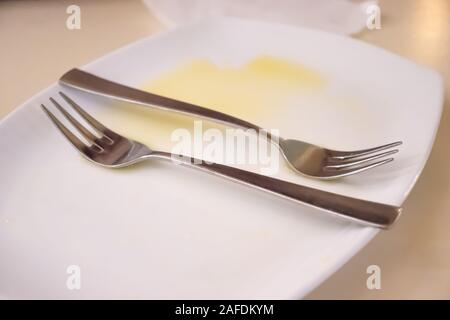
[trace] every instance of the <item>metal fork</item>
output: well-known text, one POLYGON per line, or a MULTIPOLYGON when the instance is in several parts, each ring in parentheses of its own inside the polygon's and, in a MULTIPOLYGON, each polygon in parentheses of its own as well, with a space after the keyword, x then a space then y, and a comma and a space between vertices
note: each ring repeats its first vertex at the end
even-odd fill
POLYGON ((151 150, 143 144, 120 135, 104 126, 85 111, 64 93, 59 92, 63 99, 89 124, 90 128, 82 124, 54 99, 50 97, 50 100, 62 114, 84 138, 88 143, 83 142, 70 130, 51 112, 42 104, 42 108, 64 136, 85 158, 99 165, 110 168, 125 167, 141 161, 153 158, 178 161, 186 165, 264 190, 276 195, 317 208, 329 213, 368 225, 383 228, 390 226, 398 217, 401 211, 399 207, 358 199, 323 191, 227 166, 214 163, 206 163, 193 158, 175 156, 167 152, 151 150))
POLYGON ((60 78, 59 82, 64 85, 88 92, 143 105, 179 112, 185 114, 194 115, 246 129, 251 129, 266 133, 269 140, 277 145, 292 169, 299 173, 309 177, 323 179, 334 179, 362 172, 385 164, 394 160, 391 156, 399 151, 394 148, 402 144, 401 140, 391 143, 368 149, 349 151, 341 151, 329 149, 305 142, 292 139, 285 139, 271 135, 263 128, 238 118, 216 111, 173 99, 153 94, 119 84, 99 77, 79 69, 71 69, 60 78))

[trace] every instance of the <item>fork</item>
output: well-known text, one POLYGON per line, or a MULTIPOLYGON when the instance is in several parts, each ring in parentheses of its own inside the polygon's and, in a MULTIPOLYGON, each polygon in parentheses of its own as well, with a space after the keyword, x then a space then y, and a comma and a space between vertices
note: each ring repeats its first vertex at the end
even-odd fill
POLYGON ((53 97, 49 99, 85 140, 85 143, 70 130, 50 111, 41 103, 42 108, 59 130, 76 149, 87 159, 96 164, 109 168, 117 168, 129 166, 138 162, 154 158, 176 161, 185 165, 258 188, 279 196, 317 208, 323 211, 367 225, 382 228, 388 228, 397 219, 401 211, 400 207, 353 198, 308 187, 243 170, 215 163, 206 163, 194 158, 176 155, 167 152, 152 150, 143 144, 125 137, 109 129, 98 121, 62 92, 58 93, 86 123, 90 128, 82 124, 68 111, 59 104, 53 97))
POLYGON ((193 115, 246 129, 252 129, 258 132, 263 132, 270 141, 276 144, 287 162, 294 171, 308 177, 323 179, 334 179, 362 172, 385 164, 394 160, 391 156, 398 152, 397 146, 402 145, 401 141, 391 143, 372 148, 352 151, 341 151, 329 149, 305 142, 292 139, 285 139, 272 135, 266 130, 254 124, 227 114, 184 102, 150 93, 122 85, 75 68, 67 72, 60 78, 59 82, 64 85, 95 94, 101 95, 120 100, 177 112, 193 115))

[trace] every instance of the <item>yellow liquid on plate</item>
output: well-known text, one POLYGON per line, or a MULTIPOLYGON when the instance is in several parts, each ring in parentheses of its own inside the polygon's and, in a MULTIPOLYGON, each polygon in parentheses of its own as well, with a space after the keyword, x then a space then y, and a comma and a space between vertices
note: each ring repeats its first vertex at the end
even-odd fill
MULTIPOLYGON (((308 92, 320 89, 324 84, 324 78, 317 72, 297 63, 287 60, 270 56, 259 56, 240 66, 219 66, 206 59, 196 59, 185 63, 174 69, 143 85, 142 89, 157 94, 188 102, 233 115, 257 124, 277 113, 282 112, 288 101, 302 92, 308 92)), ((121 103, 118 108, 108 109, 109 124, 119 132, 131 138, 147 144, 154 149, 170 150, 172 145, 171 134, 176 128, 185 128, 192 131, 193 121, 199 119, 156 109, 121 103)), ((220 125, 204 122, 203 130, 213 126, 220 129, 220 125)))

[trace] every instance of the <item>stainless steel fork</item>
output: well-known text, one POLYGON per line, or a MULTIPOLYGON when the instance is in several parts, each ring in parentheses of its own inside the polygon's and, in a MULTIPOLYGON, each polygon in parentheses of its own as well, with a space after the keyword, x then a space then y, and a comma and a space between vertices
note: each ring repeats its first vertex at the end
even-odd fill
POLYGON ((306 176, 321 179, 334 179, 362 172, 385 164, 393 160, 392 155, 398 152, 395 148, 403 143, 399 141, 368 149, 349 151, 340 151, 325 148, 302 141, 272 136, 265 130, 254 124, 223 113, 184 102, 146 92, 119 84, 99 77, 79 69, 72 69, 63 75, 58 82, 62 84, 88 92, 143 105, 180 112, 185 114, 194 115, 239 127, 246 129, 252 129, 258 132, 265 132, 269 140, 276 144, 291 168, 297 172, 306 176))
POLYGON ((175 156, 167 152, 151 150, 143 144, 120 135, 104 126, 85 111, 64 93, 59 92, 63 99, 89 124, 90 128, 82 124, 54 99, 50 97, 50 100, 62 114, 84 138, 88 143, 83 142, 70 130, 51 112, 44 105, 40 105, 51 120, 75 148, 87 159, 99 165, 110 168, 125 167, 141 161, 153 158, 178 161, 186 165, 264 190, 276 195, 320 209, 325 212, 349 219, 368 225, 383 228, 389 227, 398 217, 401 211, 399 207, 358 199, 323 191, 227 166, 213 163, 207 163, 191 158, 175 156))

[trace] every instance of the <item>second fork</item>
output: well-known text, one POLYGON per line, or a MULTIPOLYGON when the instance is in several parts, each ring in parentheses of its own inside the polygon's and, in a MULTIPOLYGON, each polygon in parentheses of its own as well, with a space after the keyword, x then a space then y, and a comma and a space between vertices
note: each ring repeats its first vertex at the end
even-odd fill
POLYGON ((59 83, 80 90, 142 105, 170 110, 189 115, 193 115, 238 127, 265 133, 270 141, 276 145, 292 169, 298 173, 312 178, 323 179, 334 179, 362 172, 385 164, 395 160, 391 156, 399 151, 394 148, 402 144, 401 140, 372 148, 349 151, 342 151, 326 148, 302 141, 293 139, 286 139, 271 135, 264 129, 249 122, 224 113, 189 103, 154 94, 133 88, 102 78, 79 69, 71 69, 60 78, 59 83))
POLYGON ((152 150, 143 144, 125 137, 107 128, 97 120, 90 115, 64 93, 60 93, 64 100, 71 105, 76 112, 88 123, 91 128, 84 126, 54 99, 50 98, 51 102, 57 107, 62 114, 77 130, 87 143, 82 141, 70 130, 51 112, 43 105, 41 106, 51 120, 72 145, 87 159, 96 164, 109 168, 125 167, 141 161, 154 158, 179 161, 183 164, 267 191, 273 194, 320 209, 322 211, 367 225, 383 228, 389 227, 399 216, 401 208, 395 206, 353 198, 304 186, 224 165, 213 163, 206 163, 193 158, 175 156, 168 152, 152 150))

